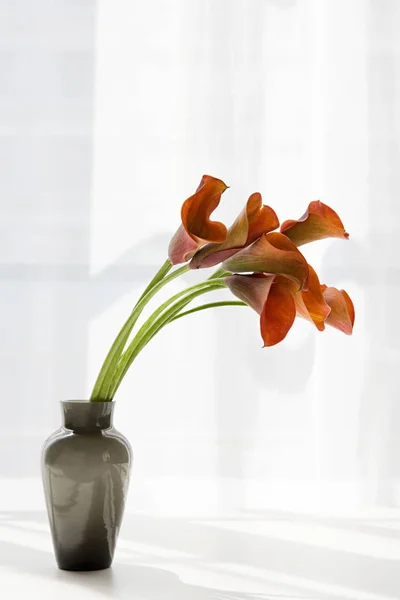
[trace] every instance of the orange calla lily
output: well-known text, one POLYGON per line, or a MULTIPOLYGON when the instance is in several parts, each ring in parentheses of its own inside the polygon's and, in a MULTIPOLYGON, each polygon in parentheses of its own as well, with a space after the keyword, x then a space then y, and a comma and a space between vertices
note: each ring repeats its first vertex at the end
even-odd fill
POLYGON ((266 347, 275 345, 283 340, 292 326, 296 315, 313 322, 319 331, 323 331, 326 323, 342 331, 347 334, 351 334, 354 321, 354 309, 352 301, 346 292, 321 285, 317 275, 313 268, 309 266, 310 273, 308 290, 298 291, 294 282, 281 275, 267 275, 260 273, 254 273, 250 275, 233 274, 225 278, 228 287, 234 295, 254 309, 260 316, 260 326, 262 338, 266 347))
POLYGON ((299 246, 310 242, 327 238, 337 238, 348 239, 349 235, 345 230, 342 221, 334 210, 327 205, 319 201, 312 201, 309 205, 304 215, 299 220, 288 220, 283 223, 280 230, 297 246, 299 246))
POLYGON ((323 331, 326 323, 348 334, 352 333, 354 321, 354 309, 352 301, 345 291, 321 285, 317 274, 297 247, 316 240, 332 237, 347 239, 350 235, 345 231, 342 221, 333 209, 319 201, 312 201, 301 219, 285 221, 282 225, 280 232, 274 231, 279 225, 278 217, 271 207, 263 205, 261 194, 255 192, 249 197, 245 207, 228 230, 223 223, 211 221, 210 216, 218 205, 222 194, 227 188, 224 182, 208 175, 204 175, 195 194, 184 202, 181 213, 182 224, 172 239, 169 248, 169 259, 174 264, 190 261, 190 269, 210 267, 222 262, 222 268, 232 274, 225 278, 226 284, 236 296, 253 308, 260 316, 261 332, 265 347, 275 345, 284 339, 297 316, 312 322, 319 331, 323 331))
POLYGON ((222 267, 227 271, 238 273, 259 272, 260 273, 282 275, 295 282, 300 289, 307 289, 309 273, 307 262, 304 257, 295 245, 284 235, 278 232, 271 232, 273 233, 264 234, 249 246, 241 250, 225 261, 223 263, 222 267))
POLYGON ((224 242, 227 236, 227 230, 224 224, 210 220, 211 213, 216 209, 219 204, 222 194, 227 188, 226 184, 221 180, 208 175, 204 175, 194 195, 188 198, 182 205, 181 214, 182 223, 171 240, 168 251, 169 258, 173 265, 188 261, 198 248, 208 242, 224 242))
POLYGON ((353 303, 346 291, 337 289, 333 287, 328 287, 322 284, 321 289, 326 303, 330 306, 331 310, 326 320, 327 324, 343 332, 348 335, 351 335, 353 330, 355 318, 355 312, 353 303))
POLYGON ((244 208, 228 231, 226 239, 221 243, 210 242, 198 250, 193 257, 190 263, 190 267, 194 269, 199 268, 204 268, 213 266, 225 260, 243 248, 247 246, 256 240, 262 235, 272 231, 279 227, 279 220, 274 210, 270 207, 262 204, 262 198, 260 193, 253 193, 249 198, 244 208))

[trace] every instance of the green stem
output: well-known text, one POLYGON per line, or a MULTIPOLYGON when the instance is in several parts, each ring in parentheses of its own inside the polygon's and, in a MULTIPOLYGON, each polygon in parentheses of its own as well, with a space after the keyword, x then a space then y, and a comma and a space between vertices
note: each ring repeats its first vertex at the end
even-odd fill
POLYGON ((162 304, 147 320, 142 326, 122 356, 115 370, 106 400, 112 400, 119 386, 132 363, 139 353, 158 331, 174 317, 183 308, 192 300, 198 296, 212 290, 224 288, 225 286, 224 280, 218 279, 197 284, 178 293, 162 304))
POLYGON ((141 298, 124 324, 109 351, 102 366, 94 386, 90 399, 92 401, 105 401, 108 397, 109 388, 112 376, 131 333, 132 330, 144 308, 154 295, 169 282, 178 277, 189 270, 189 266, 186 265, 174 271, 168 276, 157 283, 141 298))
MULTIPOLYGON (((230 272, 226 271, 221 267, 215 271, 210 277, 208 277, 206 281, 210 282, 215 280, 216 279, 221 279, 231 274, 230 272)), ((190 299, 187 303, 188 304, 190 303, 190 299)), ((181 307, 183 308, 186 306, 184 305, 181 307)))
POLYGON ((169 321, 172 322, 185 316, 199 311, 211 308, 229 306, 249 306, 245 303, 240 301, 219 301, 221 302, 216 302, 204 304, 186 311, 178 314, 169 321))
POLYGON ((143 299, 150 290, 160 281, 165 277, 172 267, 172 263, 168 258, 165 262, 155 275, 143 292, 138 301, 139 302, 143 299))
POLYGON ((212 280, 212 279, 225 277, 231 274, 230 272, 226 271, 221 267, 215 271, 208 279, 208 280, 212 280))

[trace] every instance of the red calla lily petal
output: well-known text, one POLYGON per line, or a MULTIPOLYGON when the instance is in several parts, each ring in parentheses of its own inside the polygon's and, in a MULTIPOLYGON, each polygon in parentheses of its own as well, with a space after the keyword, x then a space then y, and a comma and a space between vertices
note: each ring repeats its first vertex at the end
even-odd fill
POLYGON ((232 229, 239 226, 240 222, 246 218, 247 224, 247 235, 245 245, 248 245, 252 243, 262 235, 273 231, 279 227, 279 220, 275 212, 271 207, 262 204, 262 197, 260 193, 253 193, 249 198, 245 208, 239 216, 232 227, 232 229))
POLYGON ((267 276, 260 273, 254 273, 250 275, 232 275, 225 278, 227 286, 236 297, 243 301, 261 315, 272 284, 274 280, 274 276, 267 276))
POLYGON ((199 242, 190 237, 181 224, 171 240, 168 249, 168 255, 170 260, 173 265, 188 261, 198 248, 199 242))
POLYGON ((324 285, 321 288, 325 300, 332 310, 326 318, 326 324, 338 329, 348 335, 352 335, 355 317, 354 305, 349 295, 343 290, 339 290, 333 287, 328 287, 324 285))
POLYGON ((228 287, 236 297, 245 302, 257 312, 260 316, 260 326, 262 338, 265 346, 272 346, 277 344, 284 339, 293 324, 296 314, 296 309, 293 295, 290 289, 285 283, 285 278, 277 276, 267 276, 259 273, 255 273, 251 275, 232 275, 225 278, 228 287))
POLYGON ((314 201, 309 204, 307 211, 299 220, 287 220, 281 226, 281 232, 293 241, 296 246, 299 246, 314 241, 326 238, 337 238, 348 239, 349 235, 345 230, 342 222, 336 212, 327 205, 319 201, 314 201))
POLYGON ((222 266, 225 270, 239 273, 254 272, 283 275, 297 283, 300 289, 307 289, 308 281, 308 265, 304 257, 294 244, 284 235, 278 232, 273 232, 264 235, 247 247, 241 250, 225 261, 222 266))
POLYGON ((286 287, 279 284, 278 282, 274 282, 271 286, 263 311, 260 317, 260 328, 265 347, 269 347, 280 343, 286 336, 292 326, 296 316, 296 309, 294 299, 292 293, 286 287))
POLYGON ((309 284, 308 289, 301 292, 295 295, 295 299, 297 314, 303 318, 313 322, 321 332, 326 328, 324 323, 331 310, 325 299, 321 290, 321 285, 318 276, 313 268, 309 264, 309 284))
POLYGON ((217 242, 221 242, 226 239, 227 231, 225 225, 219 222, 214 222, 210 220, 210 215, 219 204, 222 194, 227 188, 226 184, 222 181, 209 175, 204 175, 194 195, 190 197, 183 203, 181 211, 182 224, 172 238, 169 247, 168 252, 169 258, 174 265, 184 262, 190 259, 199 247, 210 241, 217 242))
POLYGON ((353 328, 354 327, 355 317, 355 310, 353 302, 349 295, 346 291, 342 289, 341 292, 345 300, 347 307, 347 309, 352 327, 353 328))
POLYGON ((240 249, 250 244, 258 238, 264 233, 271 232, 279 226, 279 220, 274 210, 270 207, 262 204, 262 198, 260 193, 253 193, 249 198, 244 208, 228 231, 226 240, 220 244, 216 243, 211 243, 207 244, 198 250, 191 261, 190 267, 194 269, 198 268, 211 267, 225 260, 234 254, 240 249))
POLYGON ((220 180, 208 175, 204 175, 194 195, 190 197, 183 203, 181 213, 183 227, 186 231, 193 239, 197 239, 216 242, 223 242, 226 238, 227 230, 224 224, 219 222, 214 222, 210 220, 211 213, 216 209, 219 204, 222 194, 227 188, 226 184, 220 180))

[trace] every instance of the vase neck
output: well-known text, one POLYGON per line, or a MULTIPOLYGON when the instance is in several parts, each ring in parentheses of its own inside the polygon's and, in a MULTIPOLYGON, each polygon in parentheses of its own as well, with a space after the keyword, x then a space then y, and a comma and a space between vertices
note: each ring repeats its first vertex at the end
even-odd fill
POLYGON ((62 401, 61 406, 63 423, 63 427, 77 433, 92 433, 111 428, 113 424, 113 418, 114 402, 101 402, 79 401, 62 401))

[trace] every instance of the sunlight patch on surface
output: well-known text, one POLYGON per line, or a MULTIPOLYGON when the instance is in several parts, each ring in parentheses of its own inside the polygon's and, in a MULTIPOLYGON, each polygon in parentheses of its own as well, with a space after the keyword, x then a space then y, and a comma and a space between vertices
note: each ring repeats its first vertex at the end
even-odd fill
POLYGON ((49 525, 46 523, 41 523, 34 521, 19 521, 11 519, 5 522, 5 526, 15 527, 19 529, 29 530, 36 532, 40 532, 48 534, 50 533, 49 525))
POLYGON ((2 524, 0 527, 0 540, 7 543, 46 552, 52 552, 53 550, 50 536, 42 536, 40 533, 18 529, 2 524))
POLYGON ((228 574, 233 573, 255 579, 278 583, 295 587, 307 589, 307 594, 313 591, 313 596, 303 596, 304 599, 311 598, 320 600, 319 597, 314 595, 316 593, 323 594, 325 599, 329 600, 331 594, 335 599, 340 598, 355 600, 398 600, 398 597, 384 595, 328 583, 318 582, 307 578, 251 567, 246 567, 239 564, 231 564, 219 563, 216 567, 222 572, 228 574))
POLYGON ((316 547, 377 558, 381 559, 400 560, 400 547, 399 540, 377 534, 369 534, 352 530, 348 531, 336 524, 332 527, 322 524, 301 523, 289 520, 274 520, 264 521, 260 520, 246 521, 234 520, 236 521, 212 522, 206 522, 202 521, 202 525, 208 525, 218 529, 239 532, 266 538, 291 542, 316 547))

